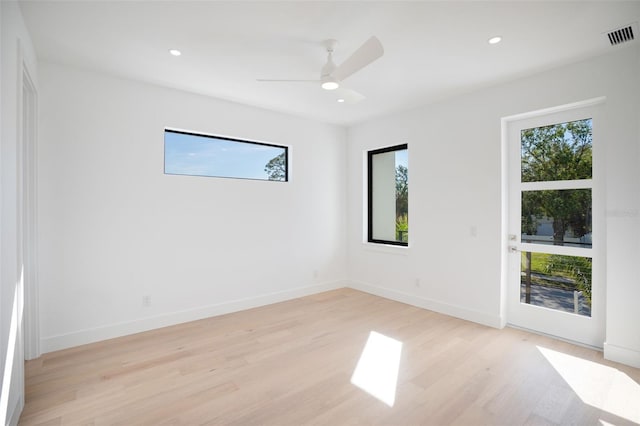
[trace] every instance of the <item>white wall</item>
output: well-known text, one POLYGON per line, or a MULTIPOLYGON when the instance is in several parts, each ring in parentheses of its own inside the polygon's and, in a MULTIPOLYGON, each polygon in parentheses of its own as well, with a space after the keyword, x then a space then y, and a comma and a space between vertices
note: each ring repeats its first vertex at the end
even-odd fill
POLYGON ((43 348, 45 352, 92 341, 273 302, 344 285, 346 276, 345 129, 227 102, 48 63, 40 63, 41 112, 39 154, 40 295, 43 348), (163 131, 165 126, 291 146, 290 183, 163 175, 163 131), (145 295, 151 296, 151 307, 141 306, 145 295))
POLYGON ((611 100, 619 102, 621 108, 609 111, 610 133, 608 142, 607 162, 610 167, 607 184, 607 231, 609 237, 607 241, 607 312, 606 339, 604 350, 606 357, 640 368, 640 277, 638 273, 638 260, 640 256, 640 76, 640 47, 633 56, 630 54, 626 62, 619 64, 622 68, 607 70, 615 76, 610 83, 618 88, 611 100))
POLYGON ((21 112, 18 107, 22 94, 18 74, 20 54, 37 85, 36 58, 29 35, 26 29, 17 2, 4 2, 0 3, 0 19, 1 57, 0 76, 1 80, 0 113, 1 130, 0 137, 0 232, 1 236, 0 251, 0 306, 1 346, 0 359, 2 387, 0 398, 0 423, 5 424, 16 424, 24 402, 23 356, 22 311, 23 289, 19 272, 22 268, 22 257, 19 251, 19 224, 17 200, 18 196, 18 140, 19 136, 18 123, 21 112), (12 330, 16 337, 12 342, 10 338, 12 330), (21 54, 17 51, 21 45, 21 54))
POLYGON ((493 326, 501 326, 505 321, 501 307, 502 256, 501 199, 501 118, 606 95, 605 111, 607 246, 607 313, 605 355, 610 358, 640 366, 640 311, 637 307, 639 282, 636 266, 640 253, 638 242, 640 235, 638 184, 640 180, 639 154, 640 134, 638 121, 640 92, 639 48, 627 47, 601 57, 557 69, 400 114, 368 122, 349 129, 348 180, 349 279, 356 288, 493 326), (363 243, 364 213, 363 189, 367 183, 364 178, 363 151, 399 143, 409 143, 409 200, 410 248, 381 248, 363 243))

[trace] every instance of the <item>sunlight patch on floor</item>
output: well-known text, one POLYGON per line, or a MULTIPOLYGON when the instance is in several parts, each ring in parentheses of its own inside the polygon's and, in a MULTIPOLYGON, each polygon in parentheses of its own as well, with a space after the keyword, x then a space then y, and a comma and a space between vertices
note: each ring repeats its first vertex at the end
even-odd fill
POLYGON ((369 337, 358 362, 351 379, 351 383, 358 387, 389 406, 392 407, 395 402, 396 388, 402 348, 402 342, 373 331, 371 331, 369 337))
MULTIPOLYGON (((633 422, 640 423, 640 385, 624 373, 614 368, 538 346, 537 348, 583 402, 594 407, 633 422)), ((608 424, 601 420, 602 424, 608 424)))

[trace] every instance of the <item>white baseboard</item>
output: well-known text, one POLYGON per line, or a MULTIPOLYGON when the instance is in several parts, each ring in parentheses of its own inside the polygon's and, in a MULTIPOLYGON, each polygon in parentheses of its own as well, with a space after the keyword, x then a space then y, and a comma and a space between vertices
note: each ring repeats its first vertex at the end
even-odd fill
POLYGON ((631 366, 636 368, 640 368, 640 351, 635 350, 618 346, 604 342, 604 358, 611 361, 617 362, 631 366))
POLYGON ((470 321, 496 328, 504 328, 504 322, 500 316, 494 316, 484 313, 466 308, 438 301, 404 293, 389 289, 372 285, 367 283, 355 281, 348 281, 348 287, 368 293, 414 306, 470 321))
POLYGON ((41 342, 43 353, 59 350, 146 331, 159 328, 249 309, 336 289, 345 287, 346 283, 342 281, 335 281, 309 286, 296 288, 285 291, 272 293, 256 297, 236 300, 183 311, 174 312, 95 328, 82 330, 65 334, 43 338, 41 342))

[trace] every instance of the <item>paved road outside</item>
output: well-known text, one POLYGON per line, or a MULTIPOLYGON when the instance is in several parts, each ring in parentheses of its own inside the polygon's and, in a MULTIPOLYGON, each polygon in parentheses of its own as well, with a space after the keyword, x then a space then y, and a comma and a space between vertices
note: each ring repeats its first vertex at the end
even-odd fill
MULTIPOLYGON (((574 312, 574 296, 573 291, 546 287, 533 284, 531 286, 531 304, 572 313, 574 312)), ((583 296, 579 296, 578 300, 579 304, 579 309, 578 313, 586 316, 590 316, 590 307, 583 296)), ((525 302, 525 286, 523 282, 521 285, 521 302, 525 302)))

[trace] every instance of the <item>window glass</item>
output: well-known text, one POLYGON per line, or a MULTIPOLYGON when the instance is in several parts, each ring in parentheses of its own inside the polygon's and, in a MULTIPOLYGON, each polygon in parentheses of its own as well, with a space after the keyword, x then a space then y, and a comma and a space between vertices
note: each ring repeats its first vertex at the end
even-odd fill
POLYGON ((526 243, 548 244, 592 248, 591 238, 592 232, 592 189, 569 189, 560 190, 522 191, 522 219, 521 227, 522 231, 521 242, 526 243))
POLYGON ((368 242, 408 246, 409 236, 408 199, 408 148, 405 144, 397 146, 370 151, 368 153, 368 242))
POLYGON ((288 168, 287 147, 220 137, 169 130, 165 130, 165 174, 218 177, 282 181, 288 181, 288 168))
POLYGON ((588 257, 572 256, 533 252, 521 252, 520 293, 520 302, 591 317, 592 258, 588 257))
POLYGON ((529 188, 522 191, 521 210, 521 241, 527 243, 546 244, 592 248, 592 190, 588 188, 582 189, 592 178, 592 118, 583 119, 521 130, 521 182, 529 184, 529 188), (548 183, 562 181, 564 189, 552 190, 548 183))
POLYGON ((521 160, 522 182, 531 182, 565 180, 592 179, 592 118, 527 129, 521 131, 521 160))

